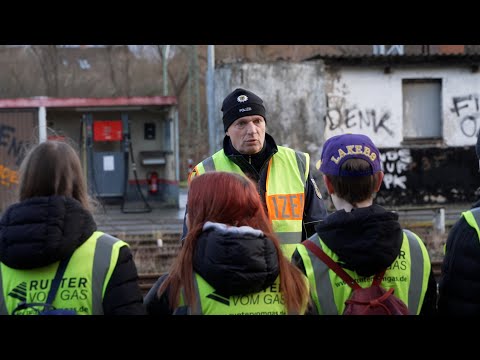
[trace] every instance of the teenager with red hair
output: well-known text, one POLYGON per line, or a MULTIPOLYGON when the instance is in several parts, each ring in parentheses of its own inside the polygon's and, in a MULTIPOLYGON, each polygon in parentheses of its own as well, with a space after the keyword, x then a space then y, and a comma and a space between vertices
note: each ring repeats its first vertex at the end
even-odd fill
POLYGON ((305 277, 282 253, 279 241, 272 229, 255 186, 248 178, 238 174, 223 172, 209 172, 192 179, 189 190, 189 209, 186 220, 188 231, 182 249, 172 265, 170 273, 159 278, 145 298, 145 303, 148 313, 153 315, 182 314, 192 314, 219 315, 302 314, 306 312, 309 296, 309 290, 305 277))

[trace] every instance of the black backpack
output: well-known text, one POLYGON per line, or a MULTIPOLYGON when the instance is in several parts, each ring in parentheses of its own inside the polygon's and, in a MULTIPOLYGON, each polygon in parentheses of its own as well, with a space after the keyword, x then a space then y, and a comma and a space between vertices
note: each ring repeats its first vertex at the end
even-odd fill
MULTIPOLYGON (((46 303, 32 303, 22 302, 16 307, 12 313, 12 315, 23 315, 23 311, 27 309, 31 309, 35 313, 32 315, 77 315, 76 310, 66 309, 56 309, 52 304, 54 300, 61 281, 66 268, 71 257, 69 257, 61 261, 59 265, 54 278, 51 285, 50 290, 47 297, 46 303)), ((29 310, 29 315, 31 312, 29 310)))
POLYGON ((375 275, 371 287, 363 288, 319 247, 309 240, 306 240, 302 243, 311 251, 353 289, 351 296, 345 302, 346 306, 343 315, 409 315, 409 311, 404 302, 394 295, 394 288, 388 290, 384 289, 381 285, 385 272, 385 270, 375 275))

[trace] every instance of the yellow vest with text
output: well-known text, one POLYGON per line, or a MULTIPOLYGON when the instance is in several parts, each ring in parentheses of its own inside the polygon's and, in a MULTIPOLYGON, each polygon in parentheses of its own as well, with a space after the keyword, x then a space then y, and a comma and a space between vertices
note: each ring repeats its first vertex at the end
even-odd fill
MULTIPOLYGON (((99 231, 95 231, 92 236, 76 249, 69 261, 53 303, 56 308, 76 310, 78 315, 103 315, 103 297, 108 283, 118 260, 120 248, 129 244, 114 237, 99 231)), ((0 315, 12 314, 13 310, 22 302, 33 303, 41 303, 46 302, 51 283, 60 262, 56 262, 44 267, 25 270, 11 268, 0 262, 0 315)), ((25 309, 22 314, 26 315, 34 314, 34 309, 25 309)))
MULTIPOLYGON (((196 292, 196 303, 195 310, 189 309, 189 314, 196 315, 287 315, 287 309, 284 304, 283 294, 280 291, 280 277, 278 277, 272 285, 264 290, 252 294, 224 297, 216 293, 214 288, 210 285, 199 275, 195 273, 194 278, 194 285, 196 292)), ((184 306, 183 296, 181 294, 180 299, 180 306, 184 306)), ((301 314, 305 314, 306 303, 301 312, 301 314)))
MULTIPOLYGON (((266 180, 265 202, 267 206, 268 213, 273 229, 281 242, 283 253, 290 259, 297 245, 302 241, 302 226, 305 198, 305 185, 309 171, 309 154, 300 152, 278 145, 278 152, 269 159, 266 180)), ((192 173, 192 177, 211 171, 219 171, 232 172, 245 175, 238 165, 237 165, 227 157, 222 149, 196 166, 192 173)))
MULTIPOLYGON (((430 259, 426 247, 417 235, 407 230, 403 230, 403 241, 399 255, 385 273, 381 286, 387 289, 394 288, 394 294, 406 304, 411 315, 418 315, 421 310, 425 294, 427 290, 431 267, 430 259)), ((342 314, 345 308, 345 302, 350 296, 353 290, 334 271, 330 269, 314 254, 304 246, 299 246, 298 250, 304 264, 311 291, 311 296, 320 315, 335 315, 342 314)), ((343 268, 361 287, 365 288, 372 285, 373 277, 362 277, 350 270, 343 268)), ((316 233, 310 239, 337 263, 339 257, 330 250, 316 233)))

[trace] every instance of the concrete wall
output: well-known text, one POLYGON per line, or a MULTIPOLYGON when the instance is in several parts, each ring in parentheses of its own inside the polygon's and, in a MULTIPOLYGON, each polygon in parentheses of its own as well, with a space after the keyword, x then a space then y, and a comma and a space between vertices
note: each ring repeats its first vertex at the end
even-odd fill
MULTIPOLYGON (((480 180, 474 146, 480 125, 479 114, 480 74, 471 72, 470 68, 438 67, 396 68, 390 73, 386 74, 383 67, 325 67, 322 61, 297 64, 280 62, 268 64, 231 64, 215 69, 215 96, 216 148, 220 148, 224 137, 221 108, 224 97, 237 87, 243 87, 256 93, 264 100, 267 113, 267 132, 273 136, 279 145, 289 146, 310 153, 312 166, 319 159, 324 139, 344 132, 359 132, 370 136, 381 150, 385 179, 377 198, 378 203, 391 206, 430 205, 473 202, 477 197, 480 180), (442 79, 441 108, 443 141, 429 144, 403 144, 403 110, 402 79, 442 79)), ((312 169, 312 173, 320 187, 325 192, 319 171, 312 169)))
POLYGON ((382 67, 353 67, 331 68, 327 76, 326 85, 327 104, 325 128, 325 138, 347 132, 357 132, 369 135, 381 150, 383 166, 386 175, 378 199, 380 203, 387 203, 391 205, 438 204, 457 202, 473 202, 477 197, 477 189, 480 182, 476 157, 473 146, 480 127, 479 97, 480 91, 480 73, 473 73, 469 67, 428 67, 395 69, 391 73, 385 74, 382 67), (402 79, 442 79, 441 108, 443 143, 403 145, 403 118, 402 79))
POLYGON ((215 117, 217 131, 216 136, 216 148, 220 148, 225 134, 223 128, 221 108, 223 99, 238 86, 254 92, 262 98, 266 107, 267 127, 267 132, 274 137, 278 145, 287 146, 310 153, 318 152, 319 147, 323 142, 325 105, 324 82, 325 75, 322 63, 303 63, 299 64, 280 62, 269 64, 230 64, 215 70, 215 117))
POLYGON ((379 147, 396 147, 401 145, 403 128, 402 79, 442 79, 442 116, 444 144, 448 146, 470 146, 475 144, 477 133, 480 127, 479 111, 480 73, 473 73, 469 68, 407 69, 395 69, 389 74, 384 74, 382 67, 368 68, 344 68, 328 73, 326 84, 327 101, 326 132, 328 137, 345 132, 361 132, 372 137, 379 147), (361 118, 374 121, 360 121, 361 118))

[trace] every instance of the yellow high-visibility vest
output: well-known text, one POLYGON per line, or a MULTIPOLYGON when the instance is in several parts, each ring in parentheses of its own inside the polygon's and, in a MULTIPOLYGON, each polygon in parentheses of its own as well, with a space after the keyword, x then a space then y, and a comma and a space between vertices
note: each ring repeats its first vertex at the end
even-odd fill
MULTIPOLYGON (((272 224, 272 228, 281 241, 283 253, 290 259, 297 245, 302 241, 302 224, 304 211, 306 182, 309 172, 309 154, 297 151, 286 147, 278 146, 278 152, 269 160, 266 178, 266 187, 265 200, 268 212, 268 216, 272 224)), ((246 176, 239 166, 230 160, 222 149, 196 166, 192 172, 189 181, 194 177, 210 171, 221 171, 237 173, 246 176)))
MULTIPOLYGON (((120 248, 129 244, 100 231, 95 231, 92 236, 76 249, 72 255, 65 271, 53 304, 57 308, 75 310, 78 315, 103 315, 103 299, 106 287, 117 263, 120 248)), ((0 262, 0 315, 10 315, 21 302, 34 303, 45 303, 53 279, 60 262, 56 262, 44 267, 25 270, 11 268, 0 262)), ((35 314, 35 310, 27 308, 21 313, 26 315, 35 314)))

